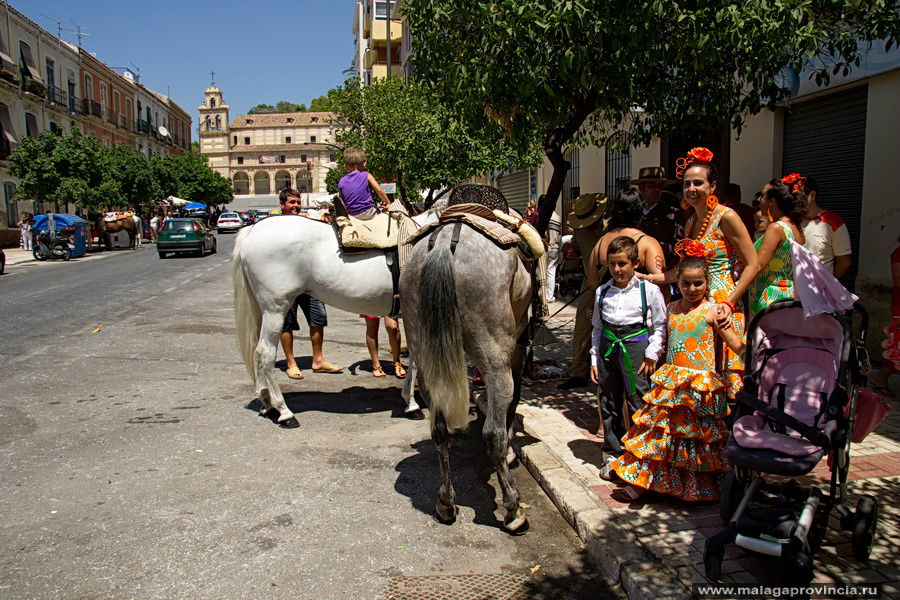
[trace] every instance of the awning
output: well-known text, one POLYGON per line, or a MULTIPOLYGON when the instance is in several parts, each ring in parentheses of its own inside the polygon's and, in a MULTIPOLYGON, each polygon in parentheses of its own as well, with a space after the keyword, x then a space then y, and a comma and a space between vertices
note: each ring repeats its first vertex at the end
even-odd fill
POLYGON ((0 103, 0 125, 2 125, 3 134, 8 141, 13 144, 17 144, 18 140, 15 134, 15 130, 12 124, 8 106, 0 103))
POLYGON ((43 83, 41 76, 32 55, 30 45, 20 41, 20 47, 22 59, 32 78, 37 81, 43 83))
POLYGON ((4 70, 12 73, 16 72, 15 64, 10 57, 8 48, 5 40, 2 36, 2 32, 0 32, 0 62, 0 66, 4 70))

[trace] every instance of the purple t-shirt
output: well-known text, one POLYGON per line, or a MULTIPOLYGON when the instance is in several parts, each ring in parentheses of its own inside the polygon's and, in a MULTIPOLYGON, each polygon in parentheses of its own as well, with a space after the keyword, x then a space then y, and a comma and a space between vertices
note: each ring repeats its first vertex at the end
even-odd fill
POLYGON ((368 172, 364 171, 352 171, 340 179, 338 186, 342 196, 348 215, 356 215, 364 212, 374 206, 368 182, 368 172))

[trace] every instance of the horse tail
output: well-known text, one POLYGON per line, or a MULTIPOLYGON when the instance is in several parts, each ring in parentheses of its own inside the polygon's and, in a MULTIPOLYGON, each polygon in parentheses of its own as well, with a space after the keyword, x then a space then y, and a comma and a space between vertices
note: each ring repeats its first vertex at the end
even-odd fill
POLYGON ((450 430, 464 428, 468 422, 469 390, 463 344, 462 323, 457 304, 456 286, 449 243, 443 243, 435 246, 428 254, 423 266, 419 283, 419 303, 417 317, 420 321, 421 339, 417 362, 422 371, 431 402, 430 411, 432 428, 437 414, 442 414, 450 430))
POLYGON ((255 362, 253 358, 259 335, 262 317, 259 305, 250 287, 242 265, 241 252, 242 243, 251 229, 247 228, 241 230, 237 235, 232 257, 236 334, 239 350, 245 365, 250 374, 252 381, 256 384, 256 375, 255 362))

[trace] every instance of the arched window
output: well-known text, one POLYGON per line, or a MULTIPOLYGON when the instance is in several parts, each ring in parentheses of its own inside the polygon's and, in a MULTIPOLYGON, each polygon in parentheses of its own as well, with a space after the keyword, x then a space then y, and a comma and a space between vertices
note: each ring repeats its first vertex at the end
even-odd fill
POLYGON ((248 175, 243 172, 238 172, 234 174, 233 182, 234 194, 239 195, 250 195, 250 183, 248 175))
POLYGON ((269 177, 267 172, 261 172, 256 173, 254 176, 254 189, 253 193, 259 195, 271 194, 271 189, 269 177))
POLYGON ((19 219, 18 204, 12 200, 16 190, 16 185, 10 181, 3 184, 4 196, 4 202, 7 212, 7 227, 11 228, 15 228, 19 219))
POLYGON ((213 108, 216 106, 216 102, 215 98, 210 98, 210 107, 214 107, 213 108))
POLYGON ((216 125, 216 130, 220 130, 221 128, 221 116, 219 115, 217 115, 215 119, 216 125))
POLYGON ((276 193, 280 192, 283 189, 291 187, 291 178, 290 174, 286 171, 278 171, 275 176, 275 187, 276 193))

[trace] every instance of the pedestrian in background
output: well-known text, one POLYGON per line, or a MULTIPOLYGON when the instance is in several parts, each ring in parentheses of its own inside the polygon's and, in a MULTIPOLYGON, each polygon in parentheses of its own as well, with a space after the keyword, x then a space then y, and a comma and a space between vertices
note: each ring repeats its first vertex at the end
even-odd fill
POLYGON ((32 229, 33 218, 30 214, 26 213, 23 217, 17 224, 20 230, 20 247, 27 251, 32 251, 33 248, 32 243, 32 229))
POLYGON ((560 251, 562 226, 560 216, 555 211, 551 217, 547 232, 547 273, 546 278, 545 297, 548 304, 556 301, 556 280, 557 270, 562 259, 560 251))
POLYGON ((150 221, 149 220, 150 226, 151 239, 153 243, 156 243, 158 237, 160 224, 160 219, 158 214, 154 214, 150 221))
MULTIPOLYGON (((378 328, 380 317, 360 314, 361 318, 365 319, 366 325, 366 344, 370 354, 373 376, 380 378, 387 376, 381 366, 378 351, 378 328)), ((388 336, 392 357, 395 376, 399 379, 406 378, 406 370, 400 361, 401 347, 401 338, 398 320, 390 317, 384 316, 385 329, 388 336)))
MULTIPOLYGON (((589 382, 590 366, 590 352, 592 328, 592 317, 596 285, 591 285, 586 276, 582 283, 579 302, 577 307, 572 344, 572 358, 568 372, 569 378, 558 385, 558 389, 567 390, 587 386, 589 382)), ((575 242, 581 254, 584 273, 588 272, 591 252, 603 234, 606 222, 602 219, 608 201, 607 197, 601 193, 581 194, 575 201, 567 220, 572 229, 575 242)))
POLYGON ((802 227, 806 239, 804 246, 819 258, 822 263, 838 278, 842 277, 850 267, 852 262, 850 237, 846 224, 842 218, 834 212, 821 208, 818 204, 819 185, 813 178, 806 178, 803 188, 808 206, 807 218, 802 227))

